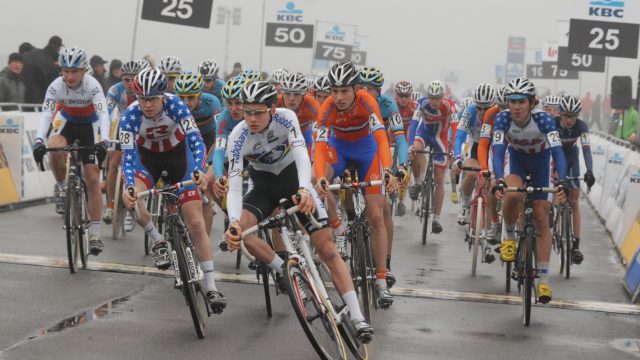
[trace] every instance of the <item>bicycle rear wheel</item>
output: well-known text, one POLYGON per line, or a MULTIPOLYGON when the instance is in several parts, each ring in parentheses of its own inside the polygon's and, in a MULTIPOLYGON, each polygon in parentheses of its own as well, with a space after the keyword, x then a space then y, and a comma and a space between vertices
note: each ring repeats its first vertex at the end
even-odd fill
POLYGON ((68 258, 69 269, 71 273, 76 273, 79 263, 79 244, 80 242, 78 230, 80 226, 80 216, 78 215, 79 211, 78 197, 75 191, 76 185, 72 182, 68 182, 65 201, 65 223, 67 252, 68 258))
POLYGON ((315 285, 312 280, 300 267, 296 260, 290 259, 286 265, 286 282, 287 292, 295 312, 306 335, 314 348, 321 359, 329 360, 338 359, 347 359, 346 349, 341 335, 324 299, 317 293, 315 285))
POLYGON ((523 312, 522 316, 524 326, 530 326, 531 309, 531 305, 533 294, 534 279, 533 266, 533 229, 526 227, 525 230, 525 238, 522 244, 523 248, 522 253, 524 257, 523 262, 524 268, 522 269, 523 287, 521 294, 522 298, 523 312))
POLYGON ((371 296, 368 284, 368 274, 366 256, 366 248, 364 242, 364 236, 362 227, 358 224, 354 222, 354 226, 351 232, 352 239, 351 240, 351 271, 355 290, 358 295, 358 299, 366 321, 371 324, 371 308, 370 310, 371 296))
MULTIPOLYGON (((176 225, 171 228, 172 248, 175 253, 175 257, 178 263, 177 265, 180 272, 180 277, 182 281, 182 292, 187 302, 196 332, 199 339, 203 339, 206 333, 203 312, 207 310, 204 296, 201 291, 200 285, 197 281, 192 281, 193 278, 188 264, 187 255, 187 247, 176 225)), ((195 257, 196 254, 191 255, 195 257)))
POLYGON ((78 229, 78 242, 79 246, 78 249, 80 256, 80 260, 82 265, 82 269, 86 269, 87 267, 89 253, 88 232, 87 234, 90 223, 90 218, 88 212, 88 196, 85 185, 84 180, 81 180, 81 187, 82 191, 79 195, 78 193, 79 203, 81 205, 79 214, 81 216, 78 229))
MULTIPOLYGON (((269 279, 272 275, 272 271, 265 263, 259 262, 257 271, 259 272, 259 276, 262 278, 264 295, 265 297, 265 303, 268 317, 272 317, 272 307, 270 295, 269 279)), ((269 244, 272 244, 268 234, 268 231, 263 231, 262 234, 265 241, 269 244)))
POLYGON ((478 253, 479 246, 481 233, 483 228, 484 219, 483 218, 484 213, 483 208, 483 199, 478 196, 476 204, 472 208, 472 218, 473 224, 472 228, 474 232, 472 239, 473 243, 472 250, 472 261, 471 276, 474 277, 476 276, 478 253))

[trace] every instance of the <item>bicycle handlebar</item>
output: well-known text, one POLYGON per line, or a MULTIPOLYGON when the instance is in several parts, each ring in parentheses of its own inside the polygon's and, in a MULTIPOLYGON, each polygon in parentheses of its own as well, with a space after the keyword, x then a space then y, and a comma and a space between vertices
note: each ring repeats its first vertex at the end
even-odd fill
POLYGON ((372 180, 374 181, 364 182, 355 182, 343 184, 332 184, 327 187, 329 191, 330 190, 351 189, 357 190, 363 188, 382 185, 385 183, 381 180, 372 180))

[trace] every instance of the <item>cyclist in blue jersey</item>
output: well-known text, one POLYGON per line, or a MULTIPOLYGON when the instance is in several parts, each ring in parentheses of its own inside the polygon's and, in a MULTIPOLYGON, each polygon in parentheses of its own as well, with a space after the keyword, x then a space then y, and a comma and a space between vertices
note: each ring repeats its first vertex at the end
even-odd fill
POLYGON ((213 59, 209 59, 202 62, 198 65, 197 72, 202 75, 204 82, 202 91, 213 95, 217 97, 221 102, 221 95, 225 82, 217 76, 219 69, 218 65, 213 59))
POLYGON ((560 113, 560 102, 561 98, 558 96, 552 95, 548 95, 550 96, 546 96, 542 101, 542 104, 543 110, 550 114, 553 118, 556 118, 560 113))
MULTIPOLYGON (((492 149, 493 153, 493 167, 497 185, 494 192, 498 200, 503 199, 503 213, 506 233, 500 249, 500 258, 506 262, 514 262, 516 255, 516 239, 515 228, 524 194, 511 192, 504 194, 500 189, 507 186, 520 188, 527 174, 531 174, 533 187, 550 187, 550 160, 552 156, 558 170, 559 181, 555 183, 556 195, 560 203, 566 200, 565 192, 566 162, 555 120, 547 113, 535 108, 537 104, 535 86, 528 78, 520 77, 509 82, 507 90, 508 95, 509 109, 497 114, 494 125, 492 149), (505 151, 509 151, 509 163, 505 166, 505 151)), ((533 193, 533 210, 534 226, 538 236, 536 253, 538 281, 537 290, 538 300, 542 303, 548 303, 552 297, 552 290, 548 283, 549 262, 551 249, 551 235, 548 219, 550 194, 545 193, 533 193)))
MULTIPOLYGON (((385 95, 381 95, 381 88, 384 83, 384 77, 382 72, 377 68, 364 66, 359 72, 359 81, 361 86, 371 94, 377 100, 381 115, 387 131, 387 133, 392 132, 395 140, 395 151, 398 162, 396 170, 402 174, 402 179, 401 186, 406 187, 409 178, 407 169, 408 159, 408 148, 404 130, 403 122, 397 105, 394 99, 385 95)), ((387 269, 388 269, 386 281, 389 288, 395 284, 396 280, 395 276, 391 273, 390 268, 393 238, 393 220, 390 207, 386 205, 383 209, 384 220, 388 238, 387 251, 387 269)), ((398 216, 402 216, 405 212, 405 204, 400 198, 397 207, 398 216)))
MULTIPOLYGON (((460 174, 462 167, 480 167, 478 160, 478 148, 483 121, 486 112, 493 104, 495 100, 495 90, 489 83, 482 83, 475 88, 473 95, 473 103, 467 106, 460 119, 456 134, 454 146, 454 160, 451 166, 452 173, 456 175, 460 174), (473 141, 470 152, 467 158, 463 159, 461 149, 468 137, 473 141)), ((461 188, 461 200, 462 206, 457 218, 457 222, 461 225, 465 225, 469 223, 470 212, 470 201, 478 174, 474 172, 466 172, 463 178, 461 188)), ((492 223, 492 229, 491 234, 497 234, 501 225, 497 221, 492 223)), ((495 202, 492 196, 487 196, 487 203, 491 205, 495 202)), ((497 212, 491 215, 493 220, 498 219, 497 212)), ((491 242, 495 241, 493 236, 488 236, 491 242)), ((490 206, 494 212, 496 207, 490 206)))
MULTIPOLYGON (((450 171, 450 179, 452 190, 450 196, 452 203, 457 204, 459 201, 459 195, 457 191, 457 186, 459 183, 459 176, 452 171, 450 171)), ((462 99, 459 109, 457 114, 459 120, 469 105, 473 103, 473 97, 466 97, 462 99)), ((449 128, 449 149, 453 149, 452 139, 455 143, 455 135, 457 128, 452 127, 449 128)))
MULTIPOLYGON (((205 149, 207 154, 212 151, 215 141, 215 118, 220 112, 222 107, 218 98, 211 94, 202 92, 204 82, 202 76, 198 73, 187 72, 179 75, 175 82, 175 93, 188 107, 197 125, 205 144, 205 149)), ((205 220, 205 224, 208 234, 210 234, 213 221, 214 211, 211 203, 203 204, 203 216, 205 220)), ((214 199, 210 194, 206 194, 210 201, 214 199)))
POLYGON ((174 93, 174 87, 175 81, 182 71, 182 63, 179 57, 173 56, 162 56, 159 63, 159 68, 165 76, 167 80, 167 92, 174 93))
MULTIPOLYGON (((593 174, 593 164, 590 143, 589 130, 586 122, 577 117, 583 108, 580 99, 570 96, 566 96, 560 99, 559 106, 559 116, 555 118, 567 163, 567 175, 571 177, 576 177, 580 176, 580 151, 576 143, 580 139, 586 170, 584 177, 584 181, 590 189, 595 184, 595 178, 593 174)), ((567 182, 569 190, 569 201, 573 211, 573 222, 574 236, 573 245, 572 262, 579 265, 583 261, 584 257, 582 253, 579 249, 581 224, 579 199, 580 191, 580 185, 578 180, 572 180, 567 182)))
MULTIPOLYGON (((241 94, 243 88, 247 81, 243 76, 236 76, 225 83, 222 92, 222 97, 226 104, 226 108, 216 117, 216 142, 215 147, 208 160, 212 165, 212 169, 208 174, 210 178, 212 186, 210 190, 214 196, 214 200, 219 204, 221 208, 225 208, 222 200, 226 191, 224 184, 226 184, 226 177, 222 183, 213 180, 225 177, 227 165, 226 148, 229 136, 234 127, 240 123, 243 119, 243 104, 241 94)), ((225 214, 224 223, 225 232, 229 225, 229 219, 227 214, 225 214)), ((220 242, 226 242, 224 239, 220 242)))

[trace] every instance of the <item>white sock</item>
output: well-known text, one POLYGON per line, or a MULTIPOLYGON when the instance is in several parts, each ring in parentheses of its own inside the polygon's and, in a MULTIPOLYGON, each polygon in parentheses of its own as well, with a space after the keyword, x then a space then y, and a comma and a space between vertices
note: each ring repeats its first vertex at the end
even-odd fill
POLYGON ((470 199, 470 195, 468 195, 463 192, 461 192, 461 203, 463 207, 469 207, 470 199))
POLYGON ((282 275, 283 273, 282 264, 283 266, 284 262, 277 254, 274 254, 274 258, 268 265, 270 268, 282 275))
POLYGON ((359 306, 357 295, 355 290, 351 290, 342 295, 342 297, 346 304, 349 310, 351 319, 354 320, 365 320, 363 315, 359 306))
POLYGON ((539 276, 539 283, 548 284, 548 276, 549 262, 538 262, 538 267, 537 272, 539 276))
POLYGON ((213 291, 217 291, 217 289, 214 274, 214 267, 213 260, 204 261, 200 262, 200 266, 204 274, 204 280, 203 287, 206 292, 213 291))
POLYGON ((515 224, 512 225, 506 224, 505 223, 506 239, 516 239, 515 228, 515 224))
POLYGON ((377 286, 382 286, 387 287, 386 279, 376 279, 375 284, 377 286))
POLYGON ((99 235, 100 233, 100 231, 101 221, 91 221, 88 229, 89 235, 99 235))
POLYGON ((164 240, 162 235, 160 234, 155 226, 152 221, 150 221, 145 225, 143 226, 145 233, 155 242, 160 242, 164 240))
POLYGON ((440 218, 440 215, 434 215, 433 217, 433 221, 439 222, 440 218))
POLYGON ((66 180, 62 180, 57 183, 60 190, 64 190, 66 187, 66 180))

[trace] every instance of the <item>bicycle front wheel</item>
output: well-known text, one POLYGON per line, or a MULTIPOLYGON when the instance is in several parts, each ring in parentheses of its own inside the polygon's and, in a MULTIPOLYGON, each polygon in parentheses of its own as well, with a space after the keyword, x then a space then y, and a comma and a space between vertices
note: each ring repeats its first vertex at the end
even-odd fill
POLYGON ((474 277, 476 276, 478 253, 479 244, 481 239, 480 239, 483 228, 484 219, 483 202, 481 197, 478 197, 477 202, 472 211, 473 226, 471 227, 474 231, 472 239, 473 243, 472 250, 472 261, 471 276, 474 277))
POLYGON ((368 274, 366 256, 366 249, 364 241, 364 236, 362 227, 355 223, 356 226, 352 229, 351 249, 351 269, 354 287, 358 295, 358 299, 366 321, 371 324, 371 311, 370 306, 372 294, 371 295, 368 285, 368 274))
POLYGON ((315 285, 312 280, 300 267, 296 260, 290 259, 286 265, 287 293, 291 301, 292 305, 301 325, 313 347, 321 359, 327 360, 340 359, 347 359, 345 346, 334 319, 324 299, 317 293, 315 285))
POLYGON ((114 196, 113 203, 112 237, 114 241, 120 238, 120 236, 124 236, 124 230, 125 210, 123 202, 121 199, 122 193, 122 186, 121 169, 119 168, 117 173, 114 196))
POLYGON ((422 223, 422 232, 421 239, 423 245, 426 245, 427 240, 428 228, 430 205, 431 200, 432 190, 431 186, 429 182, 430 176, 428 173, 425 181, 425 185, 423 185, 423 190, 421 207, 422 223))
POLYGON ((523 287, 521 294, 522 298, 523 311, 522 316, 524 326, 530 326, 531 308, 532 303, 534 281, 533 264, 533 235, 533 229, 528 226, 525 230, 525 238, 522 244, 523 248, 522 247, 523 262, 524 268, 522 269, 523 287))
MULTIPOLYGON (((206 332, 203 314, 207 309, 204 296, 201 291, 200 283, 193 280, 192 271, 198 269, 190 269, 187 253, 188 249, 178 230, 177 226, 173 225, 171 230, 172 242, 172 247, 175 254, 178 264, 174 264, 174 267, 178 266, 182 283, 182 292, 187 302, 196 332, 199 339, 204 338, 206 332)), ((192 252, 191 256, 194 260, 195 255, 192 252)))
POLYGON ((78 255, 80 254, 79 245, 80 240, 79 238, 80 218, 79 213, 81 205, 78 204, 78 197, 75 191, 75 184, 69 182, 67 188, 65 203, 65 226, 67 242, 67 250, 69 269, 71 273, 76 273, 79 263, 79 259, 78 255))
POLYGON ((563 243, 565 251, 565 278, 568 279, 570 278, 570 270, 572 262, 573 242, 573 220, 572 213, 569 207, 565 206, 563 210, 563 243))

